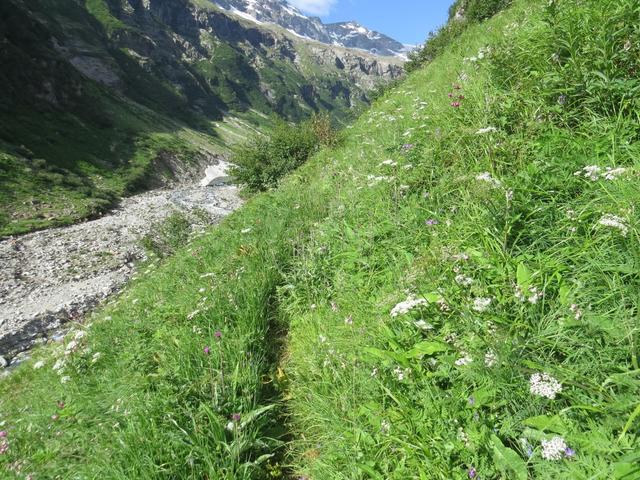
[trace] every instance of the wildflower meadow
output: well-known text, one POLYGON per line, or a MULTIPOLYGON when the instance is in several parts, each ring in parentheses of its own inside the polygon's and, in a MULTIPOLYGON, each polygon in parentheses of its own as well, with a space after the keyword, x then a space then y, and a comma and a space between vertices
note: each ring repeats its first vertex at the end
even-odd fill
POLYGON ((0 470, 2 478, 207 479, 407 480, 456 479, 640 479, 640 320, 639 177, 640 5, 634 0, 519 0, 491 19, 467 27, 434 57, 384 94, 331 144, 279 182, 279 186, 251 197, 242 209, 165 260, 150 260, 149 270, 109 305, 69 333, 61 344, 38 349, 31 361, 0 382, 0 470))

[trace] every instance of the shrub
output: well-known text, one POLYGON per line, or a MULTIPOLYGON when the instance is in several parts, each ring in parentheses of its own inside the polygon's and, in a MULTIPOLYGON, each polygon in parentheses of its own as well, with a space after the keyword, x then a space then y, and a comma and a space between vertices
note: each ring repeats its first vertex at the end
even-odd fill
POLYGON ((334 146, 337 142, 337 134, 326 115, 317 115, 306 121, 296 125, 292 125, 280 120, 269 135, 256 137, 240 147, 234 156, 233 160, 236 166, 232 171, 237 180, 251 191, 262 191, 275 187, 283 176, 299 167, 316 151, 323 146, 334 146))
POLYGON ((144 248, 162 258, 170 256, 187 243, 191 229, 191 221, 187 216, 179 212, 175 212, 170 215, 153 230, 153 232, 143 237, 142 244, 144 248))

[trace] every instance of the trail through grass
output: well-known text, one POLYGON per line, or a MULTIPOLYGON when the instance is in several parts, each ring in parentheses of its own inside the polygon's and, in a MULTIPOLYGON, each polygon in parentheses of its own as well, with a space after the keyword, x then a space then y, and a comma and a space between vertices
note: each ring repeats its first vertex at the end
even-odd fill
POLYGON ((452 479, 640 479, 638 319, 638 126, 637 105, 640 8, 634 1, 566 0, 559 2, 520 2, 486 23, 470 27, 435 60, 382 98, 347 131, 342 146, 320 152, 274 190, 258 195, 209 234, 197 240, 135 283, 114 305, 96 315, 91 327, 78 327, 61 346, 42 349, 34 360, 0 385, 3 428, 1 467, 15 479, 34 472, 34 478, 165 478, 452 479), (277 352, 287 328, 286 349, 278 366, 277 352))

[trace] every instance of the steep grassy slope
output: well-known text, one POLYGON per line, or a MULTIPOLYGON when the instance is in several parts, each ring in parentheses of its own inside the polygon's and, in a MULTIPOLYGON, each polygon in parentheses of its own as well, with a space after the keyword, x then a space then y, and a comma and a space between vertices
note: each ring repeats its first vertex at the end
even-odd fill
POLYGON ((426 69, 416 72, 353 125, 340 147, 322 152, 283 182, 278 190, 256 196, 244 208, 164 264, 156 264, 113 305, 67 336, 63 345, 42 348, 33 360, 0 384, 0 410, 3 414, 0 465, 10 477, 111 478, 217 478, 406 479, 499 478, 634 479, 640 477, 638 266, 638 129, 636 100, 640 12, 634 1, 568 0, 561 2, 519 2, 487 23, 469 29, 426 69))

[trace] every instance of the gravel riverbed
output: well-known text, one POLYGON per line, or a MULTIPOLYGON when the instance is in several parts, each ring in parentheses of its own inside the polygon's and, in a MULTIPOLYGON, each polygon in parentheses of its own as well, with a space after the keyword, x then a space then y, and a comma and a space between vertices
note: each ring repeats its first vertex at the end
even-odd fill
POLYGON ((66 322, 79 319, 121 288, 134 273, 136 262, 145 258, 145 253, 139 240, 172 212, 188 213, 196 209, 207 212, 210 223, 215 224, 242 204, 235 186, 218 184, 212 186, 192 185, 152 191, 124 199, 117 209, 98 219, 66 227, 45 230, 0 241, 0 368, 19 362, 34 344, 55 339, 66 322))

